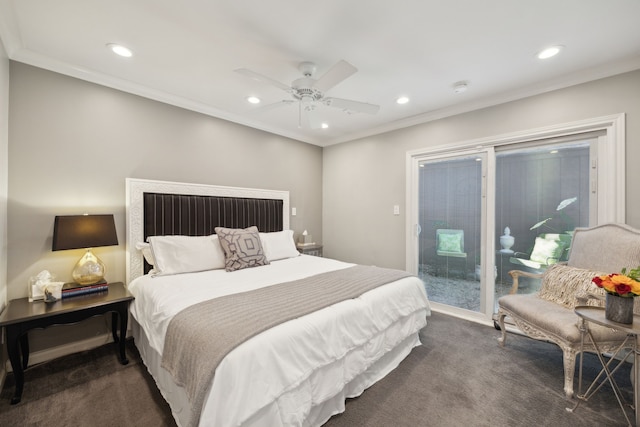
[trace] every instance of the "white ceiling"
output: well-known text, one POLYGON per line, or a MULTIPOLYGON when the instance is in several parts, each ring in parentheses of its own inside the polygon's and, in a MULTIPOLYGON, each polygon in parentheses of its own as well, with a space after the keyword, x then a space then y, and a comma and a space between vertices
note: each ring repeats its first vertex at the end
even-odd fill
POLYGON ((338 143, 640 68, 640 0, 269 0, 56 0, 0 0, 0 36, 11 59, 321 146, 338 143), (317 130, 298 128, 298 109, 294 104, 256 113, 246 99, 249 95, 259 96, 265 105, 291 98, 285 91, 236 73, 234 69, 247 68, 288 85, 301 76, 297 65, 304 60, 317 64, 316 79, 341 59, 353 64, 359 71, 328 91, 326 95, 381 105, 377 115, 353 114, 321 105, 315 113, 331 127, 317 130), (559 56, 543 61, 534 56, 543 47, 560 44, 565 47, 559 56), (105 47, 107 43, 120 43, 134 50, 133 58, 120 58, 105 47), (457 81, 468 81, 468 91, 456 94, 452 88, 457 81), (409 96, 412 102, 401 106, 394 102, 399 95, 409 96))

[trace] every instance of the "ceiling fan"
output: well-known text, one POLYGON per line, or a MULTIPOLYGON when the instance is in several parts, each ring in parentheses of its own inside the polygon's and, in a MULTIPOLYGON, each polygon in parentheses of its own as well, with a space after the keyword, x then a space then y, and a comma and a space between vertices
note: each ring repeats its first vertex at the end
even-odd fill
POLYGON ((311 62, 302 62, 298 68, 304 76, 293 81, 290 86, 251 70, 244 68, 236 69, 235 72, 253 79, 276 87, 290 94, 293 99, 287 99, 256 109, 256 111, 262 111, 299 102, 299 117, 298 126, 319 129, 322 125, 315 113, 317 106, 321 104, 330 107, 341 109, 349 113, 357 113, 376 114, 380 107, 373 104, 346 99, 330 97, 325 97, 326 92, 357 72, 357 68, 342 59, 332 67, 323 75, 317 79, 313 78, 317 66, 311 62))

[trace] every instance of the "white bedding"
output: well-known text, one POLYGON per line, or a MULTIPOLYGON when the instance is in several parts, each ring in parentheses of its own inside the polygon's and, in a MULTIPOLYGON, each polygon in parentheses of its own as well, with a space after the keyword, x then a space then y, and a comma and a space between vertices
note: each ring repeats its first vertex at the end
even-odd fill
MULTIPOLYGON (((331 415, 342 410, 345 397, 353 397, 394 368, 412 347, 420 344, 416 334, 426 323, 430 310, 423 283, 413 276, 373 290, 356 299, 345 301, 278 326, 254 337, 230 352, 218 367, 201 415, 200 426, 266 425, 271 426, 320 425, 331 415)), ((141 353, 162 354, 165 333, 172 317, 181 310, 195 303, 220 296, 293 280, 328 271, 346 268, 353 264, 311 256, 301 256, 229 273, 221 270, 157 277, 143 276, 132 281, 128 288, 135 297, 130 309, 137 326, 141 326, 141 341, 147 341, 150 348, 141 353)), ((156 381, 172 408, 178 424, 184 423, 183 399, 174 399, 167 396, 173 393, 159 376, 167 373, 155 372, 156 381)), ((145 360, 151 371, 158 370, 145 360)))

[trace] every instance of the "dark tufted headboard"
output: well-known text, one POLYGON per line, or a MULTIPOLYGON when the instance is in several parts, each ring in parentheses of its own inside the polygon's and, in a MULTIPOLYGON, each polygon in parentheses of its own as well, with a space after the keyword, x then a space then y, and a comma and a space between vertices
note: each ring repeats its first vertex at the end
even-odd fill
POLYGON ((278 231, 289 228, 289 191, 280 191, 216 186, 158 181, 127 179, 127 283, 148 271, 149 267, 135 247, 136 242, 144 242, 148 236, 163 235, 213 235, 215 227, 244 228, 254 225, 262 232, 278 231))
POLYGON ((231 228, 244 228, 254 225, 262 232, 282 231, 283 205, 283 200, 239 198, 210 196, 183 195, 148 193, 144 193, 144 237, 160 235, 184 235, 199 236, 213 234, 215 227, 220 226, 231 228))

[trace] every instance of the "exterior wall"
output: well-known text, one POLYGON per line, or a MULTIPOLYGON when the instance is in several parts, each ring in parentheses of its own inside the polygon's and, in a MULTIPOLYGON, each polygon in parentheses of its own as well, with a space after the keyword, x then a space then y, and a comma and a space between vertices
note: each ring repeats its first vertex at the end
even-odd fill
MULTIPOLYGON (((10 88, 8 223, 8 297, 12 299, 27 296, 27 278, 47 269, 62 281, 70 281, 72 267, 82 254, 82 250, 51 252, 54 215, 90 213, 111 213, 115 215, 119 247, 95 248, 95 253, 106 263, 108 281, 125 281, 125 181, 127 177, 290 191, 291 207, 296 207, 297 215, 291 218, 291 227, 298 235, 305 229, 321 237, 322 148, 232 123, 12 61, 10 88)), ((62 337, 43 333, 39 347, 59 344, 62 337)), ((104 320, 98 318, 96 328, 104 330, 104 320)))
POLYGON ((640 180, 640 169, 635 166, 640 159, 640 70, 631 72, 447 118, 330 147, 323 149, 323 236, 325 256, 352 262, 405 269, 405 220, 406 152, 418 149, 456 143, 619 113, 626 113, 626 221, 630 225, 640 229, 640 194, 635 188, 640 180), (401 206, 400 215, 393 215, 393 205, 401 206))

